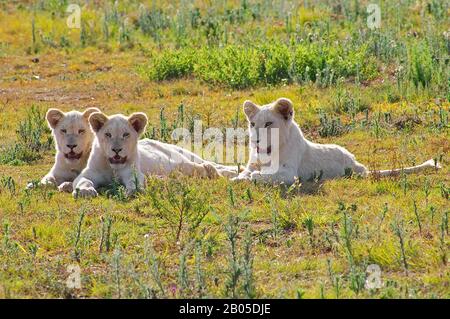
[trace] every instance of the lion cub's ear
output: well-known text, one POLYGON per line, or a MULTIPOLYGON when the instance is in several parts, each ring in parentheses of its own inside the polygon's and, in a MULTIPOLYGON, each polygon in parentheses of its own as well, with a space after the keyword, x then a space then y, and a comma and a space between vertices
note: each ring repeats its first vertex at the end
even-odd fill
POLYGON ((104 114, 101 112, 93 112, 89 117, 89 122, 91 127, 94 132, 98 132, 104 125, 108 120, 108 117, 104 114))
POLYGON ((243 104, 244 112, 248 119, 249 118, 253 117, 256 113, 258 113, 260 109, 259 108, 257 105, 249 100, 246 100, 243 104))
POLYGON ((294 111, 293 110, 293 106, 292 101, 286 98, 279 98, 274 104, 274 110, 276 110, 285 120, 289 120, 293 118, 294 111))
POLYGON ((50 128, 54 129, 58 124, 64 117, 65 116, 63 112, 57 109, 52 108, 47 111, 46 116, 47 121, 50 128))
POLYGON ((133 113, 128 119, 128 121, 130 124, 140 136, 145 130, 148 120, 148 119, 145 113, 137 112, 139 113, 133 113))
POLYGON ((88 108, 82 113, 83 118, 87 120, 88 120, 90 115, 97 112, 97 113, 101 113, 101 112, 98 108, 92 107, 88 108))

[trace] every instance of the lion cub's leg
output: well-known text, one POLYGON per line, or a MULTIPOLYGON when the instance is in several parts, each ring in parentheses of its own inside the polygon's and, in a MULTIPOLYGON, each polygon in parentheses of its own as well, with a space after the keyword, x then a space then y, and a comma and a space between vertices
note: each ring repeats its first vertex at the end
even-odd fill
POLYGON ((58 190, 61 192, 73 193, 73 183, 71 182, 67 182, 67 181, 62 183, 58 186, 58 190))
POLYGON ((81 176, 74 181, 75 188, 72 193, 74 198, 80 197, 85 198, 95 197, 99 195, 98 194, 95 188, 94 182, 91 180, 83 176, 81 176))
POLYGON ((226 168, 218 167, 216 166, 217 171, 218 169, 219 174, 223 176, 231 179, 237 177, 239 174, 237 166, 235 169, 234 167, 226 168))
POLYGON ((231 179, 233 181, 237 181, 250 180, 251 178, 251 174, 256 171, 258 171, 258 167, 255 163, 249 162, 247 166, 242 172, 240 172, 238 176, 231 179))
POLYGON ((126 189, 127 196, 129 196, 140 190, 144 189, 145 185, 145 177, 143 173, 139 170, 134 169, 130 168, 131 169, 127 169, 120 172, 119 176, 126 189))
POLYGON ((274 183, 279 184, 283 183, 287 185, 291 185, 295 182, 296 176, 296 172, 292 169, 285 168, 281 168, 275 173, 266 173, 262 171, 255 171, 251 173, 250 178, 253 181, 259 181, 265 183, 274 183))
POLYGON ((32 182, 28 183, 26 188, 28 189, 32 189, 39 186, 50 187, 55 187, 57 186, 57 182, 55 177, 51 174, 49 173, 41 179, 41 181, 37 184, 36 184, 32 182))
POLYGON ((74 198, 81 197, 86 198, 99 196, 96 190, 97 187, 111 182, 112 178, 110 172, 106 172, 101 170, 95 170, 87 168, 74 180, 73 185, 73 189, 72 194, 74 198))
POLYGON ((206 162, 201 164, 199 164, 192 162, 183 162, 178 164, 177 170, 181 172, 182 174, 192 176, 197 176, 205 178, 210 178, 212 179, 217 178, 221 176, 219 172, 214 165, 211 164, 206 162))

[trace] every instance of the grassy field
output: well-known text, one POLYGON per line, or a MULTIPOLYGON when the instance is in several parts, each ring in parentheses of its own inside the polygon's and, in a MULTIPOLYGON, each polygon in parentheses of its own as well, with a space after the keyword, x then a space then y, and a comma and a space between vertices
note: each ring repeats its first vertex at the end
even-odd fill
POLYGON ((449 7, 442 0, 377 1, 381 10, 381 28, 370 30, 367 23, 367 1, 319 0, 297 1, 176 1, 168 5, 161 1, 13 1, 0 0, 0 243, 0 298, 201 298, 205 297, 280 298, 450 298, 449 238, 450 148, 449 121, 450 103, 450 40, 449 7), (329 181, 314 190, 297 185, 291 188, 174 176, 166 179, 149 178, 147 188, 135 198, 125 198, 122 187, 113 184, 93 200, 77 200, 51 189, 24 190, 27 182, 39 180, 53 164, 54 146, 44 120, 45 111, 52 106, 67 110, 96 106, 108 114, 143 111, 150 119, 147 136, 168 141, 168 131, 176 124, 189 128, 195 118, 212 127, 247 127, 241 104, 247 99, 263 104, 285 96, 295 102, 295 118, 307 137, 317 142, 340 144, 355 154, 359 161, 373 169, 409 166, 434 157, 442 163, 443 170, 380 179, 352 177, 329 181), (81 29, 70 29, 66 24, 68 3, 81 4, 81 29), (80 266, 81 288, 72 289, 66 284, 73 266, 80 266), (368 265, 380 266, 381 287, 367 290, 364 283, 378 274, 368 265))

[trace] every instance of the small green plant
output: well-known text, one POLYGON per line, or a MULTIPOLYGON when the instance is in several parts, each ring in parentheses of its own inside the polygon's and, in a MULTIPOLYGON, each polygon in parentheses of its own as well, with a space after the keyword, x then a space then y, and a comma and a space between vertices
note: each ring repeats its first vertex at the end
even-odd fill
POLYGON ((356 211, 356 205, 346 206, 343 202, 339 203, 338 212, 342 214, 341 235, 341 239, 343 240, 344 244, 346 250, 349 263, 352 267, 354 264, 354 257, 352 245, 352 239, 355 234, 357 230, 357 225, 355 225, 351 216, 351 213, 356 211))
POLYGON ((119 181, 115 178, 114 178, 112 182, 108 187, 109 188, 105 191, 105 195, 109 198, 115 199, 115 200, 119 201, 124 202, 128 200, 125 186, 119 181))
POLYGON ((76 226, 74 237, 73 248, 74 246, 73 253, 73 258, 78 262, 80 262, 83 250, 81 246, 81 241, 82 231, 83 221, 85 217, 86 213, 86 209, 82 209, 79 215, 79 217, 76 226))
POLYGON ((16 183, 14 179, 10 176, 2 176, 0 179, 0 190, 1 192, 1 188, 6 188, 12 196, 16 194, 16 183))
POLYGON ((195 262, 196 288, 197 294, 199 298, 203 298, 205 296, 206 290, 205 276, 204 272, 202 268, 202 243, 201 241, 197 241, 195 245, 195 262))
POLYGON ((447 263, 447 251, 446 238, 446 234, 448 237, 448 212, 445 212, 442 217, 442 221, 439 228, 440 232, 439 240, 440 244, 441 255, 441 259, 444 265, 448 264, 447 263))
POLYGON ((235 195, 232 187, 231 186, 230 184, 227 188, 228 193, 229 197, 230 203, 233 207, 236 205, 235 195))
POLYGON ((311 216, 307 216, 303 221, 302 223, 305 228, 307 229, 309 237, 310 244, 313 249, 314 247, 314 221, 312 217, 311 216))
POLYGON ((432 76, 434 67, 431 53, 429 50, 428 45, 423 44, 412 46, 409 56, 409 63, 410 77, 416 88, 422 87, 425 88, 429 86, 432 80, 432 76))
POLYGON ((251 299, 256 297, 256 291, 253 274, 253 265, 252 244, 253 244, 251 231, 248 227, 245 234, 244 249, 242 260, 243 287, 243 289, 246 297, 251 299))
POLYGON ((408 269, 409 265, 408 265, 405 247, 405 233, 404 224, 402 220, 401 221, 397 220, 398 221, 394 221, 391 225, 392 230, 397 237, 398 238, 401 255, 401 259, 403 264, 404 269, 407 273, 408 269))
POLYGON ((229 268, 227 274, 228 277, 226 283, 226 295, 232 298, 237 298, 238 294, 238 287, 239 279, 242 273, 239 263, 237 241, 237 239, 240 221, 239 217, 233 215, 229 215, 228 222, 225 226, 225 230, 230 247, 230 251, 229 268))
POLYGON ((8 221, 4 220, 3 223, 3 243, 2 248, 0 251, 0 253, 4 255, 15 250, 17 248, 17 244, 11 239, 11 225, 8 221))
POLYGON ((165 290, 162 281, 160 267, 160 263, 158 259, 150 241, 151 240, 146 240, 145 247, 145 259, 148 267, 150 271, 151 276, 158 289, 160 293, 163 298, 165 297, 165 290))
POLYGON ((109 252, 111 248, 112 243, 111 242, 111 230, 113 221, 111 217, 110 216, 106 216, 106 217, 102 216, 101 219, 101 236, 99 248, 99 253, 101 253, 104 251, 109 252))
POLYGON ((157 56, 152 62, 153 66, 154 67, 150 68, 151 72, 148 75, 150 79, 159 81, 180 78, 188 76, 192 74, 194 66, 194 52, 190 50, 181 50, 177 51, 165 51, 161 56, 157 56))
POLYGON ((25 163, 30 163, 41 158, 42 158, 42 153, 52 148, 52 141, 49 130, 46 125, 43 111, 39 108, 33 105, 27 113, 25 120, 21 121, 16 132, 17 138, 17 142, 10 146, 8 146, 2 150, 0 157, 0 164, 21 165, 25 163))
POLYGON ((328 275, 330 279, 332 285, 334 289, 336 297, 336 299, 339 299, 340 298, 341 286, 341 276, 334 273, 333 268, 332 270, 331 260, 329 259, 327 259, 327 267, 328 275))
POLYGON ((418 210, 418 208, 415 200, 413 203, 414 214, 419 228, 419 233, 422 234, 422 226, 418 210))
POLYGON ((191 239, 196 237, 196 233, 200 225, 211 209, 204 195, 199 192, 195 187, 189 185, 184 181, 178 181, 174 180, 166 181, 157 181, 150 182, 146 192, 150 198, 152 206, 157 212, 157 217, 161 218, 171 229, 176 243, 179 243, 186 238, 188 243, 191 239), (189 235, 189 239, 184 237, 189 235))
POLYGON ((190 285, 188 271, 186 261, 187 256, 188 252, 188 246, 186 246, 182 251, 180 255, 178 274, 178 284, 180 296, 182 298, 187 295, 189 295, 190 285))
POLYGON ((428 179, 425 179, 424 187, 425 201, 426 205, 424 206, 428 207, 428 201, 431 190, 430 184, 428 179))
POLYGON ((339 117, 331 117, 324 112, 322 110, 319 114, 320 124, 319 131, 319 135, 322 137, 338 136, 342 134, 346 131, 346 128, 343 126, 339 117))
POLYGON ((441 182, 440 185, 440 189, 441 195, 443 198, 448 200, 449 199, 450 191, 450 187, 448 187, 443 183, 445 182, 441 182))
POLYGON ((118 248, 116 248, 112 257, 111 264, 113 280, 115 282, 117 298, 119 299, 122 298, 122 287, 121 280, 122 272, 121 274, 122 269, 121 265, 122 259, 122 252, 119 246, 118 248))

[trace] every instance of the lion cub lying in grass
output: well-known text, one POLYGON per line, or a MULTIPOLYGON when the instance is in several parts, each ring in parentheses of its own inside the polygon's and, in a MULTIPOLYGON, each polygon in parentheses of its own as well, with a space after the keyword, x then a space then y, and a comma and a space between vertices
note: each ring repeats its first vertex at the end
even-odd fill
POLYGON ((185 175, 211 178, 215 178, 222 175, 231 177, 237 175, 237 168, 224 166, 202 160, 201 158, 190 152, 177 146, 148 139, 139 140, 140 135, 144 132, 147 124, 147 116, 143 113, 135 113, 128 117, 118 114, 109 117, 100 112, 91 114, 89 118, 90 125, 95 134, 95 138, 92 151, 86 167, 74 181, 73 197, 97 197, 97 187, 111 183, 115 179, 124 185, 128 196, 144 186, 145 175, 149 174, 166 176, 173 172, 178 171, 185 175))
POLYGON ((307 140, 293 118, 294 114, 293 105, 289 99, 281 98, 273 103, 260 107, 250 101, 245 101, 243 106, 245 114, 249 123, 250 137, 250 158, 246 169, 237 177, 232 180, 253 180, 267 182, 293 184, 298 177, 302 181, 307 181, 319 177, 323 179, 330 179, 344 176, 350 172, 365 176, 371 174, 381 176, 386 176, 402 172, 407 173, 417 172, 427 168, 440 168, 440 165, 433 160, 429 160, 422 164, 408 168, 376 171, 371 171, 356 160, 354 155, 344 148, 333 144, 318 144, 307 140), (261 166, 259 160, 261 156, 268 158, 278 158, 277 170, 270 168, 270 164, 261 166), (278 147, 271 147, 271 129, 278 129, 279 140, 278 147), (260 141, 261 129, 267 129, 267 141, 260 141))
MULTIPOLYGON (((45 186, 56 186, 61 191, 72 192, 72 182, 85 167, 90 153, 94 136, 90 128, 88 120, 90 115, 95 112, 101 112, 96 108, 88 108, 82 113, 75 110, 65 113, 57 109, 49 109, 46 114, 46 118, 53 135, 56 147, 55 163, 49 172, 42 179, 39 184, 45 186)), ((33 183, 29 183, 27 187, 32 188, 34 187, 33 183)))

